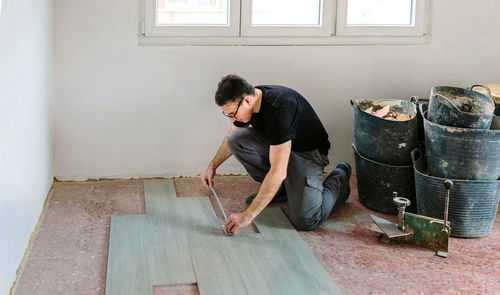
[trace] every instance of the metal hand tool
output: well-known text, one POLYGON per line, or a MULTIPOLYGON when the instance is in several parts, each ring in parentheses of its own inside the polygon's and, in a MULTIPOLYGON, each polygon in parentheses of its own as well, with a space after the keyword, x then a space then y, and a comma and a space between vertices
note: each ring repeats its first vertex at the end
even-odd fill
MULTIPOLYGON (((211 187, 212 192, 214 195, 216 199, 220 209, 224 217, 225 221, 227 221, 227 216, 223 208, 219 198, 213 187, 211 187)), ((222 227, 222 230, 225 235, 231 236, 233 235, 229 233, 225 230, 225 226, 224 224, 220 227, 222 227)), ((209 184, 208 180, 207 179, 206 182, 208 186, 209 184)))
POLYGON ((211 189, 218 203, 220 210, 221 210, 225 220, 227 220, 227 217, 220 201, 217 194, 214 189, 213 186, 211 189))
POLYGON ((437 255, 443 257, 447 257, 448 251, 448 242, 451 230, 450 223, 448 220, 448 214, 450 194, 453 184, 452 180, 445 180, 444 185, 446 190, 444 214, 444 219, 442 220, 421 215, 405 212, 405 208, 410 205, 410 201, 406 198, 398 197, 395 191, 393 195, 393 200, 398 209, 398 224, 394 224, 386 220, 371 214, 371 218, 377 226, 375 230, 383 233, 383 241, 389 242, 392 238, 419 245, 423 247, 437 251, 437 255))

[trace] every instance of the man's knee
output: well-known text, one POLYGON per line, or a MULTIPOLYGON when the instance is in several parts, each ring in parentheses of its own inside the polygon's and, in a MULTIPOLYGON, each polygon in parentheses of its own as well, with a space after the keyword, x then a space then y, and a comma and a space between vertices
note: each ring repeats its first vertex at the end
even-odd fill
POLYGON ((234 153, 242 146, 242 143, 243 139, 249 135, 248 128, 241 128, 243 129, 238 129, 233 131, 227 140, 227 143, 230 150, 234 153))
POLYGON ((302 217, 296 217, 292 216, 291 221, 292 219, 292 223, 297 230, 306 231, 311 231, 315 230, 320 226, 321 222, 321 221, 316 218, 310 217, 312 218, 302 217))

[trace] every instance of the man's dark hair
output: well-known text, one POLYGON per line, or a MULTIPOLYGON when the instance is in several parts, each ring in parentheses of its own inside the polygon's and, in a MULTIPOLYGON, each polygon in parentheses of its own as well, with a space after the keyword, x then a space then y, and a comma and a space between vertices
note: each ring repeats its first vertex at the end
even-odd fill
POLYGON ((255 88, 238 75, 228 75, 222 78, 218 85, 217 90, 215 94, 215 101, 218 106, 222 106, 231 101, 235 101, 242 97, 246 95, 253 95, 255 92, 255 88))

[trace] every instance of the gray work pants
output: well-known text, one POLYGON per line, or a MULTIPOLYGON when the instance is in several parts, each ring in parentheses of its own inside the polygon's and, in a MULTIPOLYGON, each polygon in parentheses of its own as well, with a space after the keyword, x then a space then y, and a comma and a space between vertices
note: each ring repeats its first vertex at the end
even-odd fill
MULTIPOLYGON (((347 177, 343 169, 336 169, 328 179, 323 184, 322 179, 323 169, 329 162, 327 157, 321 154, 316 150, 305 152, 291 151, 287 171, 287 175, 284 183, 288 200, 292 224, 299 230, 313 230, 319 227, 324 220, 328 217, 339 195, 341 181, 347 177)), ((228 139, 228 145, 232 153, 255 181, 262 182, 270 168, 269 153, 269 143, 263 134, 251 127, 235 130, 228 139)))

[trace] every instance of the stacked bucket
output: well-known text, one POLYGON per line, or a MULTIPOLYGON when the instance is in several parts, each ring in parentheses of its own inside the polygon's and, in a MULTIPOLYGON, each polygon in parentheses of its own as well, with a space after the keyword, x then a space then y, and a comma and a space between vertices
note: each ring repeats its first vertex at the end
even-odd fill
POLYGON ((442 183, 448 179, 453 181, 453 186, 450 193, 448 218, 451 224, 451 236, 469 238, 481 237, 490 233, 496 216, 500 199, 500 129, 491 123, 494 117, 495 105, 487 88, 487 95, 473 90, 474 87, 486 87, 479 85, 475 85, 468 88, 464 88, 441 86, 433 87, 431 91, 428 110, 424 112, 420 104, 420 111, 423 118, 423 127, 425 139, 425 156, 423 151, 417 148, 411 152, 414 169, 417 209, 418 214, 436 218, 443 219, 445 198, 445 189, 442 183))
POLYGON ((485 89, 479 88, 475 88, 475 90, 480 92, 484 94, 488 94, 488 92, 495 103, 495 110, 490 129, 494 129, 496 130, 500 129, 500 83, 496 84, 486 84, 485 86, 491 90, 491 92, 489 92, 485 89))
POLYGON ((411 151, 417 147, 417 115, 416 105, 410 101, 400 100, 379 100, 357 99, 351 101, 354 125, 354 142, 352 146, 354 150, 359 201, 365 206, 380 213, 397 214, 397 209, 393 202, 393 192, 398 192, 399 196, 407 198, 411 201, 411 205, 406 210, 410 212, 416 212, 416 202, 414 176, 414 170, 412 164, 411 151), (389 105, 391 111, 401 114, 410 115, 410 119, 402 121, 394 121, 378 117, 366 111, 367 109, 379 110, 389 105))

